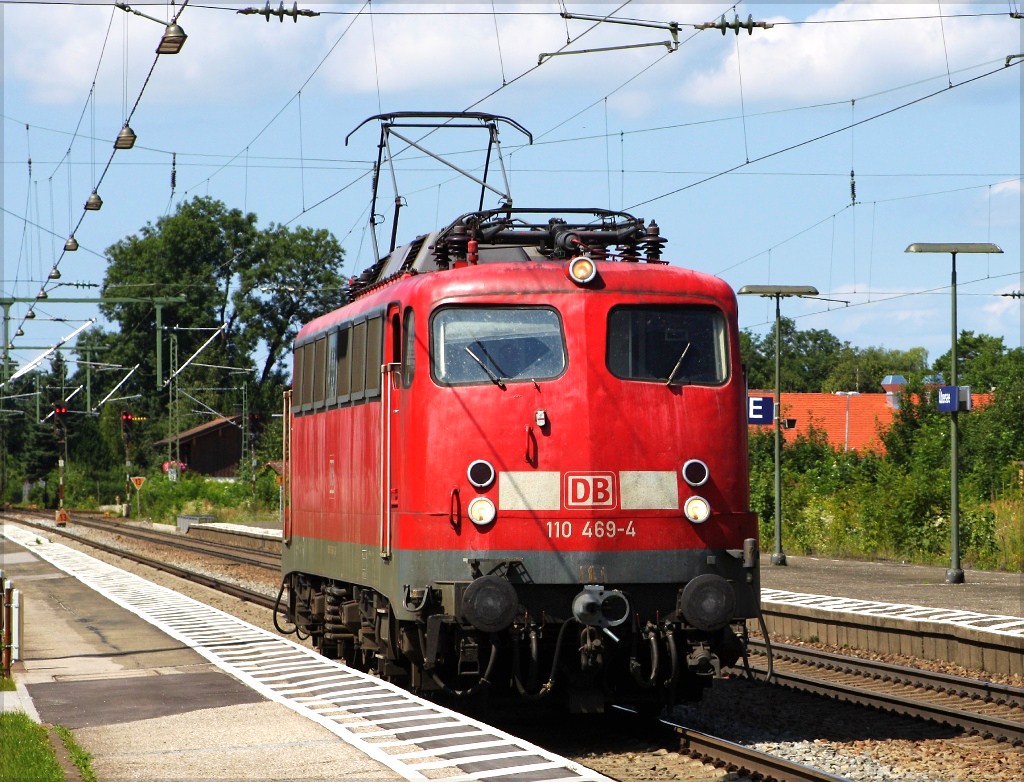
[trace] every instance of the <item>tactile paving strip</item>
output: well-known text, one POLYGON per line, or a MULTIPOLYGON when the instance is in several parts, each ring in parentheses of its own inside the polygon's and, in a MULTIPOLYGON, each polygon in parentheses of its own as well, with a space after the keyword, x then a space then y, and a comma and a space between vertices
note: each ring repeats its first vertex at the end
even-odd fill
POLYGON ((324 726, 349 744, 410 780, 441 780, 449 782, 496 779, 520 782, 577 780, 612 782, 598 773, 485 724, 418 697, 398 687, 325 658, 311 650, 199 602, 10 523, 5 523, 1 534, 185 644, 223 670, 267 697, 324 726))
POLYGON ((985 614, 969 611, 880 602, 768 589, 761 589, 761 603, 806 607, 828 612, 878 616, 913 622, 925 622, 949 624, 1010 637, 1024 637, 1024 617, 985 614))

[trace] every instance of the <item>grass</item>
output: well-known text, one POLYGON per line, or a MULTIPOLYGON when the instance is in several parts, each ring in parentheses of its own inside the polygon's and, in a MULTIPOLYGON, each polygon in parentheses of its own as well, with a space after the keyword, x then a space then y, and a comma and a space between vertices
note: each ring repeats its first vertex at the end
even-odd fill
POLYGON ((16 687, 14 682, 12 678, 0 676, 0 691, 15 691, 16 687))
POLYGON ((61 739, 67 749, 73 763, 78 768, 84 782, 97 782, 97 778, 91 767, 92 756, 77 743, 69 730, 63 726, 57 725, 54 729, 61 739))
POLYGON ((51 747, 45 728, 35 723, 24 712, 5 712, 0 715, 0 780, 32 780, 32 782, 64 782, 65 777, 51 747))
MULTIPOLYGON (((35 782, 65 782, 66 777, 56 756, 45 728, 35 723, 23 712, 0 712, 0 779, 12 782, 28 781, 35 782)), ((91 766, 92 756, 78 744, 69 729, 58 725, 53 728, 66 748, 71 760, 78 769, 84 782, 99 782, 91 766)))

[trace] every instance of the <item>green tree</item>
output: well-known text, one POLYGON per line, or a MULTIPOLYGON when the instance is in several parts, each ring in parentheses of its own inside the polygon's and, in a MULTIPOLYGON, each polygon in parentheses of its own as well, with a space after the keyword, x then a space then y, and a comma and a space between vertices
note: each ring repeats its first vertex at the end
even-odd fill
MULTIPOLYGON (((190 357, 209 337, 211 332, 199 330, 222 327, 220 338, 203 352, 203 364, 235 366, 248 364, 253 347, 229 302, 232 282, 251 261, 251 252, 258 234, 255 214, 227 209, 220 201, 198 197, 179 206, 176 212, 142 228, 138 234, 127 237, 106 250, 110 260, 102 289, 105 296, 147 297, 184 296, 185 302, 164 306, 163 322, 168 328, 181 327, 188 330, 176 331, 180 361, 190 357)), ((119 325, 119 333, 108 338, 109 358, 129 367, 140 364, 128 387, 138 392, 152 390, 155 377, 155 305, 148 303, 109 303, 101 305, 102 314, 119 325)), ((200 372, 198 380, 204 385, 215 385, 219 373, 200 372)))
POLYGON ((965 468, 965 480, 982 496, 993 499, 1020 483, 1019 472, 1024 464, 1024 364, 1021 348, 1008 351, 993 388, 991 400, 986 405, 976 405, 972 412, 960 416, 963 443, 960 452, 965 468))
MULTIPOLYGON (((780 340, 780 390, 791 392, 821 392, 831 370, 842 350, 849 347, 828 331, 816 329, 800 331, 793 320, 782 317, 779 322, 780 340)), ((775 387, 775 330, 773 326, 763 338, 743 330, 740 336, 742 358, 747 365, 748 386, 753 389, 771 389, 775 387)))
MULTIPOLYGON (((191 412, 176 421, 180 430, 217 416, 240 411, 245 383, 250 410, 268 412, 278 409, 290 343, 301 323, 340 305, 344 284, 342 247, 328 231, 275 225, 260 231, 254 214, 244 214, 210 198, 196 198, 179 206, 174 214, 161 218, 107 249, 110 259, 103 292, 111 296, 184 296, 185 302, 164 305, 162 322, 170 334, 164 336, 164 379, 170 374, 170 339, 176 340, 178 367, 195 356, 176 384, 191 412), (217 337, 196 354, 217 328, 217 337)), ((155 393, 155 309, 153 303, 111 303, 102 305, 103 313, 120 327, 114 334, 96 330, 88 336, 90 350, 129 371, 136 363, 139 367, 117 396, 142 398, 132 402, 133 411, 146 416, 149 422, 139 428, 150 434, 150 441, 169 434, 166 420, 169 398, 162 392, 155 393)), ((145 460, 145 450, 140 447, 140 459, 145 460)))
MULTIPOLYGON (((1003 338, 984 334, 976 334, 972 331, 965 330, 960 333, 957 341, 958 363, 958 384, 971 386, 975 392, 987 392, 997 387, 1003 382, 1019 376, 1024 362, 1024 349, 1018 348, 1008 350, 1003 343, 1003 338)), ((943 373, 948 383, 951 378, 951 351, 947 351, 931 365, 934 371, 943 373)))
POLYGON ((300 325, 341 305, 345 281, 341 273, 345 254, 338 241, 327 230, 302 227, 291 230, 285 226, 273 224, 260 234, 253 247, 253 260, 240 271, 238 288, 233 297, 236 314, 245 323, 247 344, 258 344, 266 352, 257 375, 257 385, 262 386, 269 380, 283 378, 285 371, 283 363, 300 325))
POLYGON ((835 361, 823 383, 821 390, 829 394, 838 391, 857 391, 863 393, 878 393, 884 376, 892 374, 902 374, 911 381, 920 380, 927 370, 927 350, 917 347, 906 350, 894 350, 878 347, 857 348, 846 344, 835 357, 835 361))

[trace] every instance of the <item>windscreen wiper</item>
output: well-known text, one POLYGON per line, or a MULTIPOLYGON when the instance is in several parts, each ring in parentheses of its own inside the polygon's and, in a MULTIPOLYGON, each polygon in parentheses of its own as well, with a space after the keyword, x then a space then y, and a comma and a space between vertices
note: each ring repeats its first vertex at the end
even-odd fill
POLYGON ((469 346, 465 346, 465 351, 475 360, 488 376, 495 385, 499 386, 503 390, 507 389, 501 378, 485 364, 483 360, 475 354, 469 346))
POLYGON ((682 352, 665 382, 665 386, 670 386, 674 379, 675 375, 679 370, 686 355, 690 347, 691 343, 688 342, 682 352))

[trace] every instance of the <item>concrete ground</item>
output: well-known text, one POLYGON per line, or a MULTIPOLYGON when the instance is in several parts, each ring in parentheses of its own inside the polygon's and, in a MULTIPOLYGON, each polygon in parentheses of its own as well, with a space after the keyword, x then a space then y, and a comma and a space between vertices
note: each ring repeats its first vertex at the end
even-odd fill
POLYGON ((393 771, 368 758, 319 725, 258 694, 162 632, 9 541, 0 538, 0 560, 5 575, 22 592, 26 620, 23 659, 16 671, 18 692, 2 697, 3 709, 23 709, 43 723, 64 725, 93 757, 93 768, 101 781, 144 780, 336 779, 340 780, 399 779, 393 771))

